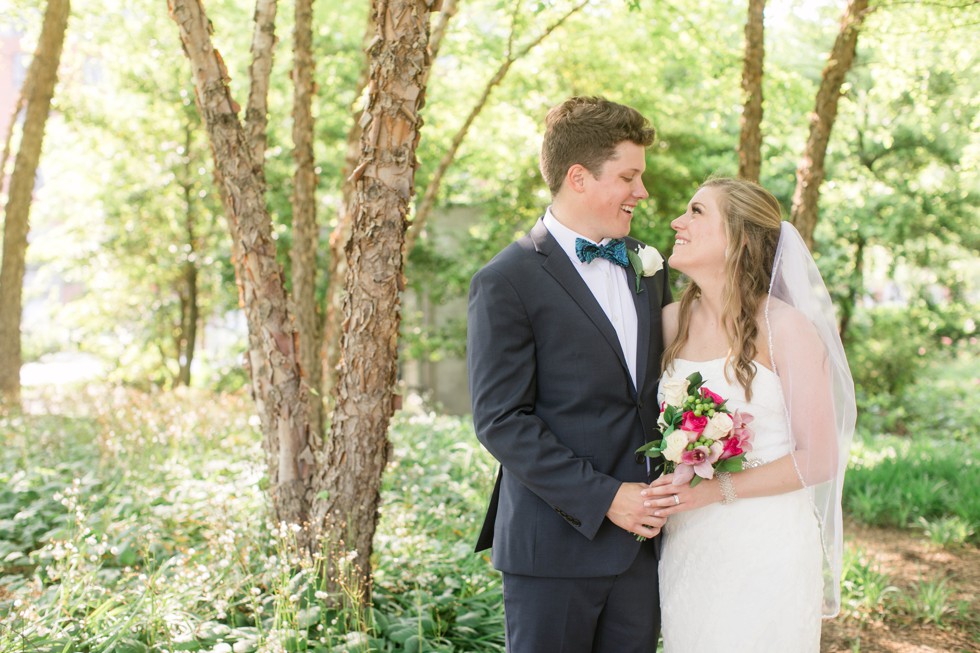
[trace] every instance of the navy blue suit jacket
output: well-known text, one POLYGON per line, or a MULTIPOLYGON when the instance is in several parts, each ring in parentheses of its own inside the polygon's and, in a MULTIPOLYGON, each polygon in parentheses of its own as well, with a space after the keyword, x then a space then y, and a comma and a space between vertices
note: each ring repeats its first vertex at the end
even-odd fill
MULTIPOLYGON (((637 312, 637 382, 634 388, 615 329, 560 245, 539 219, 529 234, 507 247, 473 277, 470 290, 467 345, 468 370, 477 438, 502 465, 476 550, 492 547, 493 566, 506 573, 548 577, 588 577, 620 574, 629 567, 642 544, 604 517, 622 482, 649 482, 646 459, 636 456, 635 449, 656 436, 658 369, 663 348, 661 308, 671 301, 666 263, 661 271, 641 279, 642 292, 635 293, 636 274, 630 266, 625 272, 637 312)), ((627 246, 636 250, 638 242, 627 238, 627 246)))

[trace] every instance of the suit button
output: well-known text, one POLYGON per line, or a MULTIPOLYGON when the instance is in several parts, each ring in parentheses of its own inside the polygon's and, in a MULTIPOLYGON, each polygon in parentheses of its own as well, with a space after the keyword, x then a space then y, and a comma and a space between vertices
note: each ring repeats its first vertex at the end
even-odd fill
POLYGON ((643 408, 643 404, 642 400, 641 400, 637 402, 637 407, 641 409, 643 408))
POLYGON ((637 453, 635 456, 635 462, 638 464, 642 464, 646 458, 646 456, 642 453, 637 453))

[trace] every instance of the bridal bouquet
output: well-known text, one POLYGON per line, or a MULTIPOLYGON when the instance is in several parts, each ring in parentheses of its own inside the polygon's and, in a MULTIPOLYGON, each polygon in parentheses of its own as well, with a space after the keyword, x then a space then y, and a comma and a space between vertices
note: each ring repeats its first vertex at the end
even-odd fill
POLYGON ((685 379, 668 381, 664 385, 665 396, 658 424, 663 437, 639 448, 637 452, 652 457, 662 456, 665 460, 665 473, 674 472, 672 484, 677 485, 687 482, 693 487, 703 479, 711 479, 717 471, 741 471, 745 453, 752 450, 751 440, 754 434, 747 426, 753 419, 752 415, 738 411, 730 412, 726 406, 727 401, 704 386, 704 382, 700 373, 696 371, 685 379))

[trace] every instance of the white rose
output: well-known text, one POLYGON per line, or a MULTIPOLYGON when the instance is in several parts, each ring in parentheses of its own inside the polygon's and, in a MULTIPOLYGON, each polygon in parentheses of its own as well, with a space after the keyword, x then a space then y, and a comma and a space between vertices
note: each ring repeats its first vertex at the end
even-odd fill
POLYGON ((709 420, 703 432, 703 436, 713 440, 717 440, 726 436, 733 429, 733 422, 731 418, 727 413, 717 412, 709 420))
POLYGON ((680 407, 688 394, 689 381, 686 378, 667 381, 663 384, 664 402, 669 405, 680 407))
POLYGON ((685 449, 688 443, 688 437, 685 431, 675 430, 666 437, 667 445, 662 453, 665 459, 678 464, 681 460, 681 456, 685 449))
POLYGON ((656 248, 649 246, 641 245, 638 249, 637 253, 642 264, 642 276, 651 276, 662 270, 664 259, 656 248))

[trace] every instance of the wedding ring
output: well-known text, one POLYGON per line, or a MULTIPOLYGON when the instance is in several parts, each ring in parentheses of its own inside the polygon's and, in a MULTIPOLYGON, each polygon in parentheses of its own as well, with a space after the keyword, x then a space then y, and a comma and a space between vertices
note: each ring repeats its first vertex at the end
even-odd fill
POLYGON ((674 493, 673 497, 675 505, 680 505, 680 501, 678 495, 674 493))

